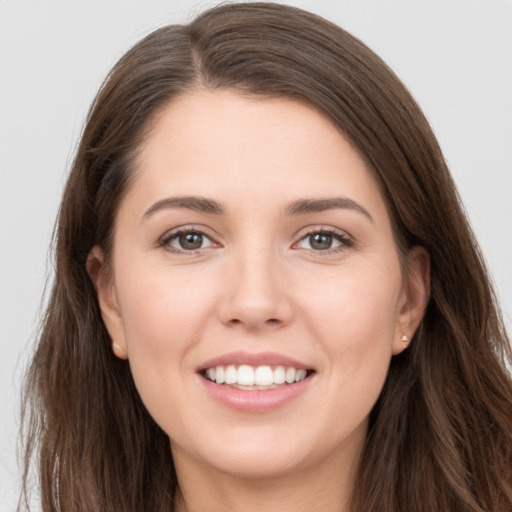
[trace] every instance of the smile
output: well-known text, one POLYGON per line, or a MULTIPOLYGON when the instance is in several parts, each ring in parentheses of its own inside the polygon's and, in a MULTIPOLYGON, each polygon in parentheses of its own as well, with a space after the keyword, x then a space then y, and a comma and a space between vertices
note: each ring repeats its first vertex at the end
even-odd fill
POLYGON ((307 397, 315 387, 317 371, 311 364, 282 354, 271 352, 252 353, 245 351, 237 351, 223 354, 208 360, 196 369, 200 384, 208 396, 221 405, 238 412, 259 414, 272 411, 301 400, 301 396, 307 397))
POLYGON ((202 374, 206 379, 217 384, 228 386, 238 389, 245 390, 267 390, 274 389, 280 386, 287 385, 300 382, 312 373, 312 370, 300 369, 292 367, 278 366, 272 367, 268 365, 256 366, 256 367, 246 364, 237 365, 231 364, 229 365, 220 365, 205 369, 202 374))

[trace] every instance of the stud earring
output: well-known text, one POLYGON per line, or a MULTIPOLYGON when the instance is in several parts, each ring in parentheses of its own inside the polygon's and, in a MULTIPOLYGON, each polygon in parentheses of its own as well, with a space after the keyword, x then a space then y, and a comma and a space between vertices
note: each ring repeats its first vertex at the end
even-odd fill
POLYGON ((408 341, 409 341, 407 336, 405 335, 403 335, 401 339, 402 342, 404 343, 408 343, 408 341))
POLYGON ((112 348, 115 355, 120 358, 125 358, 126 356, 126 354, 123 348, 118 344, 114 341, 112 341, 112 348))

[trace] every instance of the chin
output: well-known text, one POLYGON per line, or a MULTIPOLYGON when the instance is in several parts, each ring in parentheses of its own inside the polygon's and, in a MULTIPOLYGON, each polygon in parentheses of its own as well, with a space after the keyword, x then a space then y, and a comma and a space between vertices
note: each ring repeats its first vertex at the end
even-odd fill
MULTIPOLYGON (((252 453, 245 452, 228 453, 224 452, 223 456, 212 461, 212 466, 219 472, 244 479, 274 479, 287 476, 292 475, 304 469, 304 460, 297 455, 290 457, 289 454, 272 452, 268 450, 262 449, 260 450, 252 450, 252 453)), ((309 457, 307 462, 311 463, 311 457, 309 457)))
POLYGON ((295 474, 315 465, 324 457, 333 452, 333 444, 324 442, 319 445, 309 438, 307 432, 301 431, 291 428, 279 428, 276 432, 275 428, 262 427, 251 429, 232 429, 228 434, 214 437, 222 441, 210 442, 203 438, 194 455, 195 461, 201 461, 214 470, 224 474, 247 479, 262 479, 286 477, 295 474))

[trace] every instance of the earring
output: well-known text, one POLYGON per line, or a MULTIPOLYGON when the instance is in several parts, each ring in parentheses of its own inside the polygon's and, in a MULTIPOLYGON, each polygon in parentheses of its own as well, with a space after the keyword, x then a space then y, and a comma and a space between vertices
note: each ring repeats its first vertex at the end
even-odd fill
POLYGON ((403 335, 401 339, 402 342, 404 343, 408 343, 408 341, 409 341, 407 336, 405 335, 403 335))
POLYGON ((120 358, 126 358, 126 354, 123 348, 118 344, 114 341, 112 341, 112 349, 115 355, 120 358))

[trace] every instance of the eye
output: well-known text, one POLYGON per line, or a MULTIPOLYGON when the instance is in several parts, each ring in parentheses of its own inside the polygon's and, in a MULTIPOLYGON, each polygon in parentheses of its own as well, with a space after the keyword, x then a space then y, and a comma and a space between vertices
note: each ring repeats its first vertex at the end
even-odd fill
POLYGON ((175 231, 167 235, 160 241, 160 245, 174 252, 192 252, 211 247, 215 245, 211 238, 201 231, 193 229, 187 229, 185 230, 175 231))
POLYGON ((330 230, 318 230, 309 233, 302 237, 295 247, 310 250, 317 252, 321 252, 330 251, 334 252, 353 245, 353 241, 346 235, 330 230))

